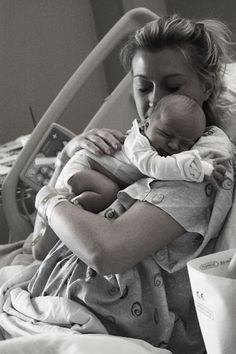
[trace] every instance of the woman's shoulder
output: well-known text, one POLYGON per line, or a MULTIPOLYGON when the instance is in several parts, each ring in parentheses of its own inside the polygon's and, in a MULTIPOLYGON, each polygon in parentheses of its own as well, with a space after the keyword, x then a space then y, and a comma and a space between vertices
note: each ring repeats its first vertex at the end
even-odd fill
POLYGON ((222 128, 219 127, 214 125, 210 125, 212 126, 207 126, 204 132, 203 137, 206 136, 206 137, 209 136, 217 136, 227 139, 229 139, 227 135, 222 128))
POLYGON ((201 138, 197 141, 193 148, 197 149, 200 152, 201 156, 210 153, 216 153, 223 156, 232 156, 233 154, 232 144, 227 134, 220 128, 216 126, 208 126, 205 131, 201 138))
POLYGON ((204 133, 197 143, 197 144, 203 141, 205 141, 211 143, 211 142, 217 144, 222 144, 229 149, 231 149, 232 145, 231 141, 227 133, 221 128, 217 126, 212 126, 214 125, 206 127, 206 128, 204 133))

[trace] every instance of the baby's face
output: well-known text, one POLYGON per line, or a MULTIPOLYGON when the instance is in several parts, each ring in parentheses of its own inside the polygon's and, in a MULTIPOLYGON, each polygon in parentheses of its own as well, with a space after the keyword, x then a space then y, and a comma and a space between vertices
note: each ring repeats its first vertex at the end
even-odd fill
POLYGON ((146 129, 145 135, 149 140, 151 144, 158 152, 161 156, 165 156, 170 155, 189 150, 195 143, 200 137, 199 130, 195 128, 191 121, 191 117, 187 122, 178 118, 174 117, 171 118, 162 116, 163 117, 157 118, 155 117, 151 118, 149 126, 146 129))

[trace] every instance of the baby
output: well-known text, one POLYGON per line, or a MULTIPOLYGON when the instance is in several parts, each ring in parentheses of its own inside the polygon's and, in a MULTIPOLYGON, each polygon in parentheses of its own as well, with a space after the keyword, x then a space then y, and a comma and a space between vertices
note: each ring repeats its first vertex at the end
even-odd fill
MULTIPOLYGON (((116 198, 118 190, 145 176, 158 180, 183 180, 191 182, 202 182, 206 177, 215 185, 224 178, 225 169, 222 163, 224 159, 218 159, 213 156, 209 159, 202 159, 198 150, 196 143, 203 134, 206 128, 206 120, 204 112, 197 102, 189 97, 181 95, 169 95, 160 100, 157 105, 153 108, 144 124, 139 124, 135 119, 132 128, 126 138, 121 150, 112 155, 97 156, 85 150, 78 151, 68 162, 63 169, 58 179, 55 187, 61 193, 73 193, 76 197, 76 202, 87 210, 97 213, 110 205, 116 198)), ((220 133, 224 134, 219 128, 215 127, 220 133)))

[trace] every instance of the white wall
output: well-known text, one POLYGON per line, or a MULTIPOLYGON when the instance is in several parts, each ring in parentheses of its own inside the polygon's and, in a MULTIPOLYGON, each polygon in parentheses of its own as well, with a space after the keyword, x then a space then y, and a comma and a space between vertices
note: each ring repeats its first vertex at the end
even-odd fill
MULTIPOLYGON (((59 91, 97 42, 95 26, 90 1, 84 0, 0 0, 0 127, 0 144, 15 138, 20 135, 30 133, 34 127, 30 115, 29 106, 31 106, 35 116, 38 121, 59 91)), ((100 70, 92 79, 92 84, 86 85, 79 96, 74 101, 62 118, 62 124, 77 132, 81 131, 96 110, 107 91, 104 73, 100 70)))

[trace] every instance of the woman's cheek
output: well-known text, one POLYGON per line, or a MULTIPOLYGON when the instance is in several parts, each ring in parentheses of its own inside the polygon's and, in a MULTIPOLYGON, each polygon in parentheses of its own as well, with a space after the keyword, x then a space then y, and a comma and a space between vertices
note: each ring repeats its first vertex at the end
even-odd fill
POLYGON ((142 103, 142 102, 135 100, 136 107, 138 114, 141 119, 144 119, 145 115, 145 107, 142 103))
POLYGON ((139 105, 139 107, 137 109, 139 116, 141 119, 145 119, 148 111, 150 107, 149 108, 149 103, 147 102, 141 102, 139 105))
POLYGON ((147 98, 145 98, 142 94, 142 96, 138 93, 136 89, 134 87, 133 91, 133 95, 134 101, 136 108, 138 114, 141 119, 144 119, 148 108, 148 102, 147 98))

